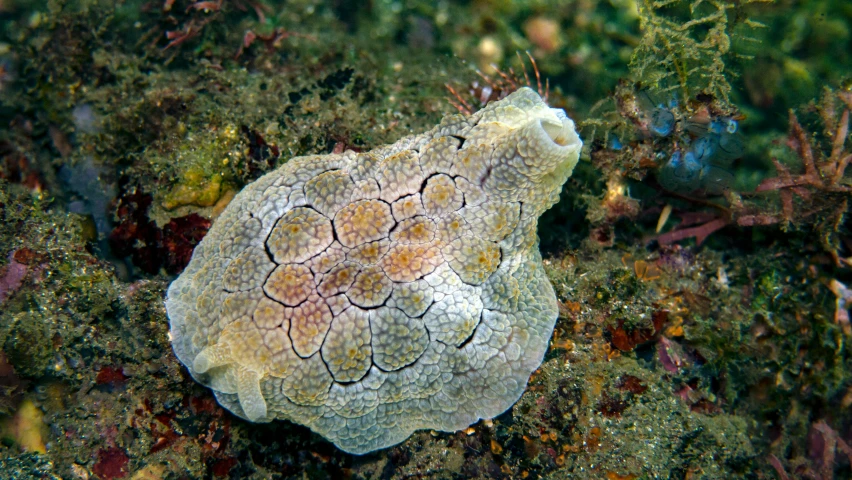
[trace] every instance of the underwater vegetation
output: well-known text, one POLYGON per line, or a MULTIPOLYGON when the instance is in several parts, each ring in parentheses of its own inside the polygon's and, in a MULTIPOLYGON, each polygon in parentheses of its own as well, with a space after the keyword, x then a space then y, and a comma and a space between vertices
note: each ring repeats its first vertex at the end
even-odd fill
POLYGON ((121 258, 129 257, 135 267, 149 274, 157 274, 161 267, 173 274, 180 273, 189 261, 194 248, 205 235, 210 226, 209 220, 195 213, 172 219, 161 228, 148 218, 148 214, 153 198, 139 189, 133 191, 125 193, 119 199, 115 214, 119 222, 109 234, 108 241, 112 253, 121 258))
POLYGON ((839 479, 852 477, 852 356, 849 351, 852 253, 849 218, 852 13, 847 1, 606 0, 513 2, 193 0, 0 0, 0 478, 126 479, 239 478, 574 478, 839 479), (557 203, 538 220, 543 269, 556 294, 558 315, 547 352, 518 400, 506 413, 456 432, 420 431, 398 445, 362 456, 349 455, 303 426, 281 420, 267 425, 246 422, 220 406, 209 390, 197 384, 172 351, 164 299, 169 283, 185 268, 196 246, 245 186, 297 156, 365 153, 431 127, 448 115, 473 112, 527 85, 576 120, 585 148, 557 203))

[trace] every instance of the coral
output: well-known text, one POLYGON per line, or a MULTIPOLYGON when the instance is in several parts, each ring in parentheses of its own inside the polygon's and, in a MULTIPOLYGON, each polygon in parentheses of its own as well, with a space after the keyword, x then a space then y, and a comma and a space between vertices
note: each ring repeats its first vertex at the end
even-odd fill
POLYGON ((449 116, 433 130, 372 151, 296 158, 247 187, 234 199, 195 251, 189 266, 170 287, 166 303, 175 353, 198 381, 212 388, 220 403, 240 416, 255 422, 284 418, 309 426, 348 452, 364 453, 398 443, 417 429, 459 430, 482 418, 490 418, 506 410, 521 395, 529 375, 540 363, 558 311, 553 292, 542 271, 535 232, 538 216, 553 204, 579 157, 581 143, 564 111, 550 108, 531 89, 523 88, 469 117, 449 116))

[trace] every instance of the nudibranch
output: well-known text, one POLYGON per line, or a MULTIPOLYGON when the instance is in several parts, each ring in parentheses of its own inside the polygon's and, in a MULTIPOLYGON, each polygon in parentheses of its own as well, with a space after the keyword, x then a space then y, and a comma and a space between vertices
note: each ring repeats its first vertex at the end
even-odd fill
POLYGON ((539 216, 554 204, 578 160, 582 144, 573 122, 561 109, 550 108, 532 89, 523 88, 469 116, 449 115, 431 130, 370 151, 297 157, 245 187, 226 208, 194 252, 187 269, 169 286, 166 303, 174 352, 196 380, 211 389, 222 406, 252 423, 284 419, 310 427, 346 452, 360 454, 395 445, 419 429, 454 431, 503 413, 520 398, 533 371, 541 365, 558 313, 555 293, 544 274, 536 230, 539 216))

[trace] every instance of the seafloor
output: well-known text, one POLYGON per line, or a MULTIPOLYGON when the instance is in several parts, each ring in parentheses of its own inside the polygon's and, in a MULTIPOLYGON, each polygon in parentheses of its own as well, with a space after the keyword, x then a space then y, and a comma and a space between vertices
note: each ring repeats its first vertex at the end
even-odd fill
POLYGON ((0 477, 81 479, 316 478, 852 479, 852 331, 846 305, 852 301, 852 239, 849 223, 852 85, 852 3, 844 0, 642 0, 420 1, 218 0, 0 1, 0 477), (546 357, 518 404, 502 415, 457 433, 421 431, 394 448, 358 457, 345 454, 305 428, 286 422, 248 424, 219 407, 208 390, 195 383, 170 351, 164 293, 214 219, 241 187, 296 155, 371 149, 434 125, 446 114, 476 109, 523 85, 532 85, 578 122, 587 148, 559 203, 542 218, 539 231, 548 274, 557 290, 561 313, 546 357))

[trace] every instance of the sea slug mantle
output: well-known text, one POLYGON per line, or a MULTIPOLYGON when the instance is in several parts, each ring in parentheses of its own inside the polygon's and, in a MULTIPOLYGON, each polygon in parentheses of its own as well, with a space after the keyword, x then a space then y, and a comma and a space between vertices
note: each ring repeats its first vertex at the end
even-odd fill
POLYGON ((368 152, 297 157, 244 188, 231 202, 196 249, 186 270, 170 285, 166 302, 174 351, 196 380, 212 389, 221 405, 253 423, 283 418, 309 427, 349 453, 362 454, 402 442, 417 429, 454 431, 502 413, 519 399, 533 370, 540 365, 557 317, 556 296, 543 271, 536 232, 538 217, 558 200, 560 190, 576 165, 582 145, 571 119, 560 109, 550 109, 532 89, 523 88, 469 116, 451 115, 430 131, 368 152))

